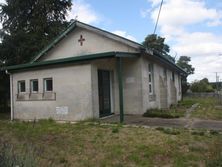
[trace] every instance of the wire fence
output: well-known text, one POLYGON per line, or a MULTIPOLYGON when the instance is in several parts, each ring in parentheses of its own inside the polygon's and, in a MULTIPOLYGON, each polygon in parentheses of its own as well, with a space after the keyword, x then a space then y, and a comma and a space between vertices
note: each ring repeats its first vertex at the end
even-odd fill
POLYGON ((185 97, 196 98, 216 98, 216 99, 220 105, 221 103, 222 105, 222 91, 217 91, 219 92, 205 92, 191 93, 187 93, 186 92, 185 97))

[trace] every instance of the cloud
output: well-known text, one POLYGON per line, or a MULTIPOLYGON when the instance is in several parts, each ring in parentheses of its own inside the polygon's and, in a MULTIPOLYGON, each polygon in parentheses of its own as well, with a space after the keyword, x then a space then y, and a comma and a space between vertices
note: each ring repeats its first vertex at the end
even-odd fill
POLYGON ((93 9, 90 4, 87 3, 83 0, 75 0, 71 3, 73 3, 72 11, 68 12, 67 20, 75 19, 77 16, 77 20, 78 20, 85 23, 89 24, 96 23, 100 22, 101 18, 100 17, 93 9))
POLYGON ((111 33, 113 33, 120 36, 128 39, 133 41, 137 42, 136 38, 131 35, 127 34, 127 32, 125 31, 120 30, 116 30, 111 33))
MULTIPOLYGON (((212 32, 205 31, 201 28, 206 28, 208 29, 213 26, 220 28, 218 26, 222 25, 222 11, 218 10, 215 8, 209 8, 203 0, 165 0, 162 9, 159 22, 159 27, 161 35, 165 37, 167 41, 171 46, 172 53, 176 52, 179 56, 184 55, 190 56, 192 61, 191 62, 195 69, 195 74, 188 77, 188 81, 192 81, 196 79, 201 79, 204 77, 208 77, 211 81, 215 81, 215 76, 214 72, 222 70, 222 57, 219 56, 219 53, 222 53, 222 35, 215 34, 212 32), (188 28, 192 26, 192 29, 188 28)), ((146 17, 150 17, 153 21, 155 23, 157 15, 159 9, 159 5, 160 1, 156 0, 148 0, 152 3, 152 7, 148 16, 146 13, 146 17)), ((222 72, 221 77, 222 79, 222 72)))
POLYGON ((149 0, 147 1, 152 3, 152 7, 154 7, 161 3, 161 0, 149 0))
POLYGON ((0 4, 5 3, 5 0, 0 0, 0 4))

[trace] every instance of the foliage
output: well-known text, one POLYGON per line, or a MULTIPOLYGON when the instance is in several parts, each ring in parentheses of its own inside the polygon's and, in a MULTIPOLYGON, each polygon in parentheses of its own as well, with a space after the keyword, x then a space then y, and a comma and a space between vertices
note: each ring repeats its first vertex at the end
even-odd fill
POLYGON ((9 81, 9 77, 2 71, 0 71, 0 112, 8 112, 9 110, 9 102, 10 92, 9 94, 10 90, 9 85, 10 85, 9 81))
MULTIPOLYGON (((71 0, 6 0, 5 3, 0 4, 0 21, 3 26, 0 32, 0 36, 1 40, 0 45, 0 69, 5 66, 29 62, 40 50, 62 30, 69 24, 65 21, 65 16, 72 5, 71 0)), ((0 72, 0 112, 8 110, 9 98, 9 78, 4 72, 0 72)))
POLYGON ((191 60, 191 58, 187 56, 180 56, 180 57, 176 64, 180 67, 185 71, 187 72, 187 75, 186 77, 182 77, 182 81, 181 79, 182 85, 182 94, 185 94, 189 88, 189 85, 187 81, 187 76, 189 75, 194 74, 195 68, 191 66, 193 65, 189 64, 191 60))
POLYGON ((149 34, 151 35, 147 35, 147 36, 142 44, 143 44, 144 47, 149 49, 153 50, 154 53, 161 56, 164 56, 171 61, 175 62, 175 59, 168 54, 170 52, 170 48, 167 44, 163 43, 165 42, 165 38, 158 36, 155 34, 149 34))
POLYGON ((5 61, 7 65, 24 63, 28 61, 42 48, 51 40, 63 29, 65 28, 67 24, 65 20, 65 16, 72 5, 70 0, 31 0, 6 0, 6 3, 0 5, 0 20, 3 24, 3 29, 2 27, 1 34, 2 42, 0 46, 0 60, 5 61))
POLYGON ((180 67, 185 71, 186 71, 188 75, 194 74, 195 68, 191 66, 193 65, 189 64, 191 60, 191 58, 187 56, 180 56, 180 57, 176 64, 180 67))
POLYGON ((192 83, 190 88, 192 92, 214 92, 214 90, 212 86, 211 84, 210 86, 208 79, 206 78, 203 79, 198 81, 195 81, 192 83))
POLYGON ((143 115, 145 117, 152 117, 167 118, 178 118, 183 115, 183 113, 179 113, 175 111, 171 110, 172 111, 168 110, 154 109, 150 109, 146 111, 143 115))
POLYGON ((168 45, 164 43, 165 39, 166 38, 163 38, 159 36, 158 36, 155 34, 152 34, 148 35, 145 39, 145 40, 142 44, 147 48, 154 49, 162 53, 169 53, 170 49, 168 45))

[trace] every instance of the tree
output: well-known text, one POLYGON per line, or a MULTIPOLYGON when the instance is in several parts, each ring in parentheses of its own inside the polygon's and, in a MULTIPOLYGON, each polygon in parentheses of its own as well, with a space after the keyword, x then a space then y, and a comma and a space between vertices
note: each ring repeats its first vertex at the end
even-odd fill
POLYGON ((3 28, 0 34, 2 39, 2 43, 0 45, 0 60, 5 61, 7 65, 24 63, 32 59, 39 50, 43 48, 46 44, 56 36, 61 30, 65 28, 68 24, 65 19, 67 12, 71 7, 71 0, 6 0, 6 4, 0 4, 0 20, 3 24, 3 28))
MULTIPOLYGON (((6 4, 0 4, 0 21, 4 27, 0 31, 1 42, 0 43, 0 68, 2 66, 18 64, 27 62, 31 60, 35 55, 38 52, 51 40, 61 32, 69 23, 65 19, 68 10, 70 10, 72 5, 71 0, 6 0, 6 4)), ((7 103, 9 91, 9 77, 4 73, 0 71, 0 109, 2 105, 1 102, 7 103)))
POLYGON ((210 86, 208 79, 206 78, 203 79, 198 81, 195 81, 192 83, 190 88, 192 92, 213 92, 214 90, 212 86, 211 84, 210 86))
POLYGON ((170 48, 167 44, 163 43, 165 42, 165 38, 158 36, 155 34, 149 34, 151 35, 147 35, 147 36, 142 44, 145 48, 150 49, 156 54, 159 55, 164 56, 168 59, 174 62, 175 62, 175 59, 169 55, 170 49, 170 48))
POLYGON ((195 68, 193 68, 191 64, 189 64, 191 60, 191 58, 187 56, 180 56, 180 57, 176 64, 180 67, 185 71, 187 72, 187 76, 184 76, 181 81, 182 81, 182 94, 185 94, 189 88, 189 85, 187 81, 187 77, 189 75, 194 74, 195 68))
POLYGON ((162 53, 166 54, 170 52, 170 49, 168 45, 163 42, 165 42, 165 38, 163 38, 159 36, 158 36, 155 34, 152 34, 148 35, 145 39, 145 41, 141 44, 147 48, 158 51, 161 53, 162 53))
POLYGON ((186 71, 188 75, 194 74, 195 67, 194 69, 191 64, 188 63, 191 61, 191 58, 187 56, 180 56, 180 57, 176 64, 180 67, 185 71, 186 71))

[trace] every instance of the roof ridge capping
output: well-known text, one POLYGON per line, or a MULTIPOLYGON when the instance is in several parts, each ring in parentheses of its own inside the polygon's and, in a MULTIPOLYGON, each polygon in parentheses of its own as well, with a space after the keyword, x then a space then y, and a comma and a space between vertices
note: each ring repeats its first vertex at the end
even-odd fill
POLYGON ((68 27, 57 36, 45 47, 39 52, 34 57, 30 62, 30 63, 34 63, 36 61, 41 57, 44 55, 50 50, 58 43, 64 38, 66 37, 68 33, 69 33, 78 26, 78 27, 85 28, 85 29, 93 31, 107 37, 108 38, 110 38, 114 40, 117 40, 128 45, 132 47, 140 49, 138 48, 144 48, 143 45, 136 42, 123 37, 110 32, 96 27, 90 25, 76 20, 71 20, 71 22, 68 27))

